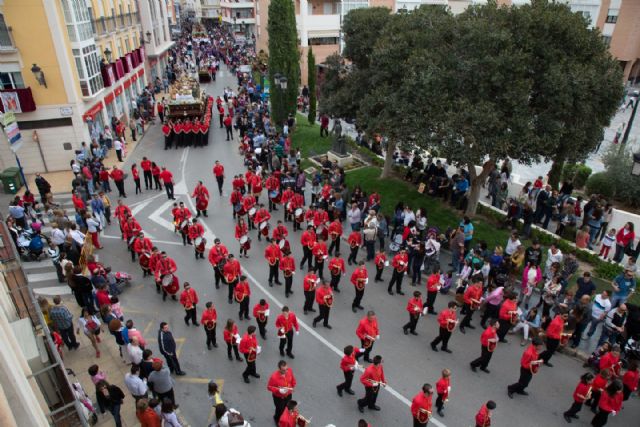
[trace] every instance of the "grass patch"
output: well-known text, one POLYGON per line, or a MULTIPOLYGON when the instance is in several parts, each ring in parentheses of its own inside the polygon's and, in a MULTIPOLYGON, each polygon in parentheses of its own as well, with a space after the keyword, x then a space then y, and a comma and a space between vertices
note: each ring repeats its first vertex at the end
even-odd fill
POLYGON ((317 123, 309 124, 307 117, 298 113, 297 118, 296 127, 292 135, 292 148, 300 148, 303 158, 311 157, 327 153, 332 147, 333 138, 329 137, 320 138, 320 127, 317 123))

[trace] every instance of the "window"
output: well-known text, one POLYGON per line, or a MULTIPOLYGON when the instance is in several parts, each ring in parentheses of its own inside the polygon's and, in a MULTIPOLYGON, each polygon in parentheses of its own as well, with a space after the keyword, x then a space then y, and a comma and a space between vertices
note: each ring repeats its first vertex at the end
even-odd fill
POLYGON ((125 43, 126 52, 131 52, 130 46, 130 42, 128 37, 127 37, 124 39, 125 43))
POLYGON ((605 45, 605 46, 610 47, 611 40, 611 36, 602 36, 602 39, 605 45))
POLYGON ((80 49, 74 48, 72 50, 83 96, 87 97, 95 95, 98 92, 104 87, 99 64, 97 49, 95 45, 91 44, 80 49))
POLYGON ((5 22, 4 17, 1 13, 0 15, 0 48, 14 48, 10 35, 8 28, 5 22))
POLYGON ((337 45, 338 43, 338 37, 323 37, 319 38, 309 38, 308 40, 308 44, 311 45, 337 45))
POLYGON ((610 9, 606 18, 606 23, 611 23, 615 24, 617 21, 618 16, 618 12, 616 10, 615 12, 610 9))
POLYGON ((20 72, 0 72, 0 89, 14 89, 25 88, 24 83, 20 72))

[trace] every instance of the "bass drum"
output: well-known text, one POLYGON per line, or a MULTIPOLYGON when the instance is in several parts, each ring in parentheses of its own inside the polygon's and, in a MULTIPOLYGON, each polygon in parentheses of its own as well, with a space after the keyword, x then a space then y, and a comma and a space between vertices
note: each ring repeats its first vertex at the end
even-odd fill
POLYGON ((142 269, 148 272, 149 268, 150 255, 144 252, 139 255, 139 264, 142 269))
POLYGON ((171 274, 167 274, 162 277, 161 282, 164 289, 169 295, 175 295, 179 290, 179 281, 176 275, 171 274))
POLYGON ((204 253, 206 246, 206 239, 203 237, 199 237, 194 240, 195 249, 196 251, 200 253, 204 253))

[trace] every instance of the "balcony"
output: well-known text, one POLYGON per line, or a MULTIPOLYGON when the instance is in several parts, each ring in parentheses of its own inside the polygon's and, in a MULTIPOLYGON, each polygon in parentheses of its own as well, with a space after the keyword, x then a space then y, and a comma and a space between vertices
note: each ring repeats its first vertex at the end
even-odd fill
POLYGON ((117 31, 121 31, 137 25, 139 24, 139 14, 137 13, 130 13, 106 17, 100 17, 92 21, 92 26, 95 36, 103 36, 117 31))
MULTIPOLYGON (((339 32, 340 28, 340 14, 332 14, 330 15, 307 15, 305 18, 305 25, 306 29, 309 34, 318 33, 324 34, 336 32, 339 32)), ((300 31, 300 17, 296 15, 297 27, 300 31)))
POLYGON ((239 17, 241 18, 234 17, 222 16, 222 21, 228 24, 255 24, 256 22, 255 18, 253 17, 239 17))
POLYGON ((225 9, 234 9, 251 8, 255 8, 256 3, 255 1, 247 0, 235 0, 233 1, 221 1, 220 4, 220 8, 225 9))

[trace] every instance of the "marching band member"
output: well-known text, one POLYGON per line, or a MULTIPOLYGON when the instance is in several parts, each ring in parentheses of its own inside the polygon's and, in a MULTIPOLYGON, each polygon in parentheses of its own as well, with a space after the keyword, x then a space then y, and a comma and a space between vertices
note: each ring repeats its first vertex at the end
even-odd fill
POLYGON ((196 218, 201 216, 201 214, 207 217, 207 210, 210 196, 208 190, 204 185, 202 181, 198 181, 198 184, 195 188, 191 197, 195 198, 196 204, 196 218))
POLYGON ((281 240, 286 239, 288 235, 288 231, 286 227, 282 222, 281 220, 278 220, 276 225, 273 230, 272 235, 272 240, 277 241, 275 242, 280 243, 281 240))
POLYGON ((567 311, 563 310, 558 313, 550 323, 547 329, 546 349, 540 354, 540 359, 542 359, 545 366, 551 367, 553 366, 549 361, 560 344, 561 339, 564 332, 564 327, 569 316, 567 311))
POLYGON ((340 363, 340 369, 342 370, 344 377, 344 382, 336 386, 338 395, 342 397, 344 391, 351 395, 355 394, 351 387, 355 371, 358 367, 357 358, 359 358, 364 351, 364 349, 355 348, 351 345, 349 345, 344 348, 344 355, 340 363))
POLYGON ((229 254, 226 246, 222 244, 219 238, 214 239, 214 245, 210 250, 208 255, 208 259, 214 270, 215 278, 215 285, 216 289, 219 289, 219 283, 222 278, 223 280, 223 261, 227 261, 226 260, 229 254))
POLYGON ((435 301, 441 286, 440 282, 441 278, 440 270, 438 267, 434 267, 431 273, 427 279, 426 287, 427 289, 427 295, 426 300, 424 305, 427 307, 427 312, 430 314, 437 314, 434 308, 435 306, 435 301))
POLYGON ((329 237, 331 241, 328 251, 328 255, 332 255, 334 248, 335 250, 336 256, 340 256, 340 248, 341 238, 343 234, 343 230, 342 225, 339 218, 337 218, 329 224, 328 231, 329 237))
POLYGON ((600 399, 602 392, 606 387, 612 377, 611 370, 607 368, 602 368, 599 372, 595 377, 592 382, 591 387, 592 385, 591 395, 587 398, 585 402, 591 409, 594 413, 597 411, 598 403, 600 399))
POLYGON ((444 369, 442 372, 442 376, 436 384, 437 397, 436 402, 436 406, 438 414, 442 417, 444 417, 443 409, 444 405, 448 400, 448 397, 451 390, 450 381, 451 371, 448 369, 444 369))
POLYGON ((174 233, 177 233, 180 229, 180 225, 182 221, 182 218, 180 218, 181 212, 177 202, 176 204, 174 201, 171 213, 173 219, 174 229, 174 233))
POLYGON ((376 267, 376 275, 374 280, 375 282, 379 282, 383 281, 382 276, 383 270, 387 262, 387 258, 384 250, 382 248, 376 255, 374 259, 374 263, 376 267))
POLYGON ((239 351, 244 354, 247 365, 246 369, 242 374, 245 383, 249 383, 249 376, 253 376, 255 378, 260 378, 260 376, 256 370, 256 361, 258 353, 262 350, 258 343, 255 333, 256 327, 251 324, 247 329, 247 331, 240 341, 239 346, 239 351))
POLYGON ((195 257, 196 259, 200 258, 204 259, 204 251, 206 246, 206 242, 204 239, 204 229, 202 225, 194 218, 188 228, 188 240, 193 243, 194 247, 195 257), (197 242, 200 238, 201 240, 197 242))
POLYGON ((288 187, 283 190, 281 197, 281 202, 284 208, 284 222, 290 221, 294 221, 294 217, 295 207, 293 202, 294 192, 292 188, 288 187))
POLYGON ((396 288, 396 292, 400 295, 404 295, 401 289, 404 275, 408 268, 408 256, 405 248, 401 248, 399 253, 395 255, 392 261, 392 265, 394 270, 391 280, 388 286, 388 291, 389 295, 394 295, 392 290, 395 282, 396 288))
POLYGON ((478 367, 484 372, 491 373, 487 368, 493 354, 497 346, 498 339, 497 332, 500 323, 494 319, 490 319, 488 326, 483 332, 480 337, 481 345, 481 355, 470 363, 471 368, 475 373, 478 367))
POLYGON ((499 310, 499 320, 500 326, 498 332, 499 341, 503 343, 507 342, 505 337, 509 330, 518 320, 518 314, 517 309, 516 296, 514 292, 508 291, 504 293, 505 298, 499 310))
POLYGON ((333 303, 333 293, 330 287, 328 282, 323 282, 322 285, 316 292, 315 298, 319 308, 319 314, 313 321, 313 327, 315 328, 318 322, 321 320, 323 321, 323 326, 328 329, 332 329, 328 322, 329 322, 329 316, 331 307, 333 303))
POLYGON ((519 379, 516 383, 509 385, 507 390, 509 398, 513 398, 513 394, 515 393, 527 396, 528 394, 525 390, 529 384, 534 374, 538 371, 539 367, 542 362, 539 358, 539 353, 542 349, 543 345, 542 340, 538 337, 534 337, 530 346, 525 351, 522 356, 520 364, 520 375, 519 379))
POLYGON ((280 194, 280 180, 274 171, 274 174, 270 175, 265 181, 265 187, 267 190, 268 195, 269 211, 270 212, 273 210, 277 211, 277 201, 280 194))
POLYGON ((246 211, 244 210, 242 193, 238 190, 234 188, 230 196, 230 203, 232 206, 232 215, 235 220, 239 215, 240 217, 246 214, 246 211))
POLYGON ((265 299, 260 299, 260 301, 254 306, 253 311, 253 315, 257 322, 260 334, 262 338, 266 340, 266 326, 268 321, 269 313, 269 306, 265 299))
POLYGON ((305 316, 309 311, 313 312, 317 311, 313 307, 314 300, 316 295, 316 289, 317 285, 320 281, 316 275, 310 270, 305 276, 303 280, 303 288, 305 300, 303 308, 305 316))
POLYGON ((218 187, 219 191, 219 195, 222 196, 223 194, 222 187, 223 189, 224 176, 225 178, 224 171, 224 167, 220 162, 219 160, 216 160, 214 164, 213 171, 218 187))
POLYGON ((243 197, 241 202, 242 206, 242 210, 247 214, 247 222, 250 229, 255 229, 254 220, 255 215, 257 210, 256 205, 257 203, 256 198, 252 194, 248 193, 243 197))
POLYGON ((422 386, 422 390, 412 399, 411 408, 411 412, 413 419, 413 427, 426 427, 431 416, 432 410, 432 397, 433 393, 432 386, 427 383, 422 386))
POLYGON ((291 201, 291 208, 294 213, 293 224, 293 232, 301 230, 301 224, 304 219, 304 196, 301 194, 296 192, 293 197, 291 201), (298 212, 298 215, 295 213, 298 212))
POLYGON ((153 247, 152 243, 150 239, 144 237, 144 232, 140 231, 135 239, 132 244, 133 250, 131 251, 132 255, 132 262, 136 261, 135 260, 135 256, 137 253, 140 259, 143 253, 150 253, 153 247))
POLYGON ((189 208, 185 207, 184 203, 180 201, 176 218, 178 222, 178 226, 183 240, 183 245, 186 245, 187 243, 191 244, 191 241, 188 236, 188 220, 191 219, 192 215, 189 208))
POLYGON ((288 306, 284 306, 280 315, 276 319, 275 325, 278 331, 278 335, 280 338, 279 348, 281 357, 285 355, 285 343, 286 345, 286 352, 287 356, 293 359, 295 358, 292 352, 294 329, 297 336, 299 333, 299 325, 295 314, 289 310, 288 306))
POLYGON ((403 331, 406 336, 409 332, 413 335, 418 335, 415 329, 417 325, 419 319, 422 314, 423 310, 423 304, 420 291, 414 291, 413 296, 407 303, 406 309, 409 314, 410 318, 408 323, 403 326, 403 331))
POLYGON ((251 293, 249 285, 246 276, 241 275, 238 283, 235 287, 234 292, 234 296, 240 307, 239 315, 239 319, 242 320, 244 314, 245 320, 250 320, 249 311, 250 297, 251 293))
POLYGON ((633 392, 637 391, 639 382, 640 374, 638 370, 638 361, 631 359, 628 363, 628 367, 625 373, 622 378, 623 388, 623 393, 624 401, 627 401, 633 392))
POLYGON ((205 309, 202 314, 200 322, 203 327, 205 331, 206 337, 206 346, 210 351, 212 346, 216 348, 218 347, 216 341, 217 316, 217 312, 211 301, 207 301, 205 305, 205 309))
POLYGON ((197 312, 196 305, 198 302, 198 297, 197 293, 195 289, 191 288, 190 283, 185 281, 183 285, 184 289, 181 293, 180 298, 180 303, 185 309, 186 314, 184 318, 185 323, 188 327, 189 323, 189 319, 191 319, 192 324, 199 327, 199 323, 197 321, 197 312))
POLYGON ((457 323, 457 315, 456 317, 457 303, 454 301, 449 301, 447 309, 442 310, 438 316, 439 330, 439 334, 430 344, 433 351, 438 352, 437 345, 442 342, 441 350, 451 354, 452 352, 448 347, 448 342, 457 323))
MULTIPOLYGON (((157 260, 156 267, 154 274, 156 281, 162 283, 163 276, 177 272, 177 266, 175 262, 172 258, 168 257, 165 251, 162 251, 159 259, 157 260)), ((163 283, 162 285, 163 301, 165 301, 167 297, 167 287, 163 283)), ((171 297, 175 300, 176 299, 175 292, 173 292, 171 297)))
POLYGON ((313 224, 315 228, 318 235, 322 235, 324 241, 328 240, 328 230, 327 225, 329 225, 329 219, 328 214, 325 209, 321 206, 319 206, 314 214, 313 220, 313 224))
POLYGON ((374 344, 380 337, 377 319, 374 311, 368 311, 367 316, 361 319, 356 330, 356 334, 361 342, 361 346, 365 349, 364 356, 364 361, 371 363, 370 354, 374 344))
POLYGON ((242 217, 238 216, 237 223, 235 227, 235 237, 238 241, 240 246, 239 254, 240 253, 239 257, 242 257, 243 251, 245 258, 248 258, 248 251, 250 248, 250 240, 248 236, 248 229, 247 225, 242 217))
POLYGON ((245 186, 245 181, 241 173, 238 175, 234 176, 234 178, 232 181, 232 187, 233 191, 239 191, 241 194, 245 194, 246 191, 245 186))
POLYGON ((234 351, 235 357, 237 361, 242 362, 243 360, 239 353, 238 344, 240 341, 240 337, 237 326, 232 319, 228 319, 223 332, 223 338, 227 346, 227 354, 229 360, 233 360, 232 354, 232 350, 234 351))
POLYGON ((293 293, 292 286, 292 280, 295 273, 295 266, 296 264, 294 259, 289 248, 286 248, 281 251, 283 255, 280 259, 279 268, 283 273, 285 284, 285 297, 289 298, 289 295, 293 293))
POLYGON ((161 258, 161 253, 155 245, 152 249, 152 252, 149 258, 148 269, 149 270, 148 274, 154 275, 157 293, 161 293, 161 285, 159 277, 155 277, 155 273, 157 266, 158 262, 161 258))
POLYGON ((287 404, 292 398, 292 394, 296 384, 296 380, 291 368, 288 367, 286 361, 282 360, 278 362, 278 369, 270 377, 266 389, 272 393, 275 407, 274 422, 279 423, 282 414, 287 404))
POLYGON ((223 268, 222 273, 228 286, 228 301, 231 305, 233 301, 235 287, 238 282, 239 276, 240 276, 241 268, 239 261, 234 258, 233 254, 229 254, 226 262, 223 268))
POLYGON ((326 243, 324 242, 324 238, 321 234, 316 236, 318 239, 315 243, 312 249, 312 254, 315 260, 315 271, 318 275, 320 279, 324 281, 324 269, 325 259, 328 257, 326 243))
POLYGON ((135 253, 133 245, 134 238, 138 236, 142 229, 138 222, 133 216, 129 216, 124 224, 122 229, 124 238, 127 243, 128 248, 132 253, 132 262, 135 261, 135 253))
POLYGON ((358 409, 363 414, 365 405, 369 409, 379 411, 380 407, 376 405, 376 402, 380 386, 386 387, 386 381, 382 364, 383 361, 381 355, 376 355, 373 360, 373 364, 368 366, 360 378, 361 383, 365 386, 365 396, 357 401, 358 409))
POLYGON ((264 206, 264 204, 260 204, 254 218, 254 224, 257 229, 258 227, 258 239, 260 242, 265 229, 266 229, 266 234, 264 234, 267 241, 271 241, 268 235, 268 222, 272 216, 270 214, 264 206))
POLYGON ((118 199, 116 208, 114 211, 114 216, 118 219, 123 240, 124 238, 123 227, 128 217, 132 216, 131 209, 120 199, 118 199))
POLYGON ((297 407, 297 402, 294 400, 289 400, 286 404, 286 406, 279 419, 277 422, 277 427, 300 427, 299 421, 300 417, 297 407))
POLYGON ((491 427, 491 411, 495 410, 496 406, 496 402, 490 400, 480 408, 475 417, 475 421, 476 427, 491 427))
POLYGON ((252 193, 256 200, 257 201, 258 201, 262 191, 263 187, 263 183, 262 178, 258 174, 254 174, 251 178, 251 189, 252 193))
POLYGON ((355 230, 350 233, 347 240, 350 247, 350 254, 347 261, 349 266, 353 264, 357 262, 357 256, 359 248, 363 245, 362 238, 360 231, 355 231, 355 230))
POLYGON ((303 251, 303 257, 300 263, 300 269, 303 269, 304 263, 308 260, 308 270, 312 270, 313 266, 312 265, 313 260, 312 249, 316 242, 316 235, 312 225, 308 225, 307 230, 302 233, 301 238, 301 243, 303 251))
POLYGON ((354 299, 352 303, 352 310, 354 313, 358 310, 364 310, 364 307, 361 306, 361 301, 364 294, 365 288, 368 281, 368 273, 363 260, 358 262, 358 267, 354 271, 351 276, 351 282, 354 286, 355 290, 355 294, 354 299))
POLYGON ((585 373, 580 377, 580 381, 574 390, 573 397, 574 401, 569 409, 562 414, 566 422, 571 423, 573 418, 578 419, 577 415, 582 408, 584 402, 590 398, 592 387, 592 382, 595 376, 591 373, 585 373))
POLYGON ((268 282, 270 287, 273 287, 274 280, 276 284, 281 285, 281 283, 279 280, 279 264, 282 254, 279 246, 274 239, 265 249, 264 255, 269 265, 269 271, 268 282))
POLYGON ((335 292, 340 293, 339 287, 339 283, 342 276, 346 273, 344 259, 340 258, 338 253, 336 251, 336 256, 331 259, 328 267, 331 277, 330 286, 335 292))
POLYGON ((602 356, 599 363, 599 370, 609 369, 614 377, 620 377, 620 366, 621 368, 620 356, 621 350, 620 345, 615 344, 611 347, 611 351, 602 356))
POLYGON ((590 423, 594 427, 602 427, 606 425, 610 414, 615 415, 622 409, 623 395, 622 390, 622 385, 619 379, 614 379, 611 383, 609 383, 601 395, 598 404, 598 411, 590 423))
POLYGON ((465 327, 472 329, 476 328, 470 323, 474 313, 480 306, 483 290, 483 282, 474 277, 474 283, 465 290, 463 297, 464 304, 461 312, 464 316, 459 328, 461 333, 465 334, 465 327))

